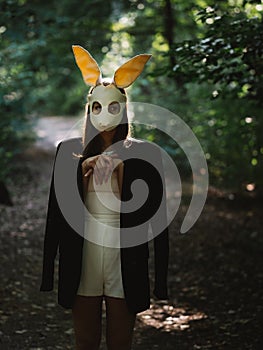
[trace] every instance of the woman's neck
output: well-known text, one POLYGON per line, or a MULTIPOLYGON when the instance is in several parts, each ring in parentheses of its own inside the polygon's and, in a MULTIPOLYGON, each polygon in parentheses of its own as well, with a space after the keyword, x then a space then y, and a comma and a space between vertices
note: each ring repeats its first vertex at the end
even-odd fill
POLYGON ((103 141, 103 147, 102 145, 103 151, 108 148, 112 145, 113 138, 116 130, 114 129, 110 131, 104 131, 100 133, 102 137, 103 141))

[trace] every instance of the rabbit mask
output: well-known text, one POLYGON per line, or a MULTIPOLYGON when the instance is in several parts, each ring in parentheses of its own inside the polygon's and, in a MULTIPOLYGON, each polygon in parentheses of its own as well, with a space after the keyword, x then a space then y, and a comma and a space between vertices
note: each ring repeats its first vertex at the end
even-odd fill
POLYGON ((100 131, 108 131, 112 130, 121 122, 126 103, 126 95, 119 90, 123 89, 131 85, 141 73, 145 65, 152 55, 145 54, 138 55, 129 60, 116 70, 113 78, 108 85, 104 85, 103 82, 100 69, 97 63, 87 50, 77 45, 72 46, 76 62, 81 72, 85 83, 93 87, 88 96, 88 100, 90 108, 90 118, 91 122, 96 129, 100 131))

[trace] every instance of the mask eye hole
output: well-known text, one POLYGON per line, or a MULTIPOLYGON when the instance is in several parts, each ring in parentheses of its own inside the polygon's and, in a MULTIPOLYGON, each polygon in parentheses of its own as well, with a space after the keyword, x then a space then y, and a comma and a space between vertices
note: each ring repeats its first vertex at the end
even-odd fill
POLYGON ((101 104, 98 102, 94 102, 92 105, 92 110, 93 114, 97 115, 101 112, 102 108, 101 104))
POLYGON ((120 103, 116 101, 115 101, 111 103, 110 103, 108 107, 108 112, 111 114, 115 115, 119 113, 121 108, 120 105, 120 103))

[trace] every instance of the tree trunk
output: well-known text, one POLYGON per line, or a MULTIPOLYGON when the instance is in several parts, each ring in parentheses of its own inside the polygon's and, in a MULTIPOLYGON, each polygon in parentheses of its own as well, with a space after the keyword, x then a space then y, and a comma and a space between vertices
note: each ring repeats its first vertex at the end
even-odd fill
MULTIPOLYGON (((174 40, 174 30, 175 24, 171 2, 170 0, 165 0, 164 3, 164 34, 169 46, 169 49, 170 51, 173 46, 174 40)), ((173 55, 170 55, 170 62, 172 67, 174 67, 176 62, 175 63, 175 59, 173 55)))
MULTIPOLYGON (((174 53, 172 50, 174 42, 175 30, 176 25, 176 21, 173 15, 173 11, 172 4, 170 0, 164 0, 164 35, 167 41, 169 46, 170 60, 171 70, 173 69, 176 64, 176 59, 174 53)), ((184 83, 180 77, 175 75, 174 80, 178 88, 181 89, 182 93, 182 97, 183 99, 186 95, 186 91, 184 85, 184 83)))

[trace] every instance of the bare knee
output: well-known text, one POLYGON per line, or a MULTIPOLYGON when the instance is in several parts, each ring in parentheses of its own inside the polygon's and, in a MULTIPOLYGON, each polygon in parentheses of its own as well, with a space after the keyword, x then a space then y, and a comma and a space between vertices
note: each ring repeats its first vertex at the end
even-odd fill
POLYGON ((98 350, 100 345, 100 337, 98 337, 90 335, 80 336, 82 335, 76 335, 76 350, 98 350))
POLYGON ((136 316, 128 310, 127 305, 125 300, 118 298, 110 297, 106 297, 106 316, 107 320, 106 335, 106 339, 108 350, 131 350, 133 332, 136 316))
POLYGON ((83 324, 79 325, 75 323, 75 332, 76 350, 98 350, 100 345, 101 339, 101 327, 99 326, 94 328, 90 327, 83 327, 83 324))
POLYGON ((77 296, 72 311, 74 327, 76 347, 76 350, 98 350, 100 345, 101 337, 101 309, 102 297, 89 297, 77 296))
POLYGON ((124 337, 120 334, 118 335, 112 335, 107 337, 107 342, 106 340, 108 350, 130 350, 132 345, 132 341, 131 337, 124 337))

